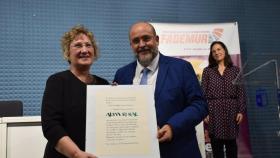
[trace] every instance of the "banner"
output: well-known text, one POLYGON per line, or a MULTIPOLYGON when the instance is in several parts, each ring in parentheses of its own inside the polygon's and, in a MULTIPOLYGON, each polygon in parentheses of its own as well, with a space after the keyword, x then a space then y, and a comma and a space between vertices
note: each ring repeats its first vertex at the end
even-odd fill
MULTIPOLYGON (((179 58, 189 61, 193 66, 200 82, 201 80, 203 70, 208 64, 208 58, 210 51, 210 46, 213 41, 222 41, 227 47, 233 61, 234 65, 241 67, 240 45, 239 42, 238 25, 236 21, 231 23, 220 23, 198 24, 186 24, 164 23, 152 23, 156 30, 157 34, 159 37, 159 49, 162 54, 179 58)), ((238 140, 238 157, 243 158, 241 157, 248 158, 252 157, 250 149, 248 133, 248 122, 245 117, 245 121, 241 124, 240 128, 240 132, 238 140)), ((205 139, 205 145, 203 142, 203 146, 199 143, 201 150, 206 150, 206 153, 202 151, 202 156, 208 158, 212 158, 212 153, 210 141, 208 134, 207 127, 204 130, 204 138, 201 138, 201 132, 198 131, 198 142, 205 139)))

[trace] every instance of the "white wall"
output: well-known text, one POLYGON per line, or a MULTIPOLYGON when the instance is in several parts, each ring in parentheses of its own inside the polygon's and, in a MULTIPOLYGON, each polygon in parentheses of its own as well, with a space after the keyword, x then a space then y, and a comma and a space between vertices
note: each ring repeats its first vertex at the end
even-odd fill
POLYGON ((6 117, 2 118, 2 121, 0 125, 0 137, 1 135, 0 152, 1 150, 0 158, 36 158, 43 157, 44 149, 45 149, 45 145, 47 141, 43 136, 43 135, 40 123, 40 117, 38 116, 31 116, 29 117, 6 117))

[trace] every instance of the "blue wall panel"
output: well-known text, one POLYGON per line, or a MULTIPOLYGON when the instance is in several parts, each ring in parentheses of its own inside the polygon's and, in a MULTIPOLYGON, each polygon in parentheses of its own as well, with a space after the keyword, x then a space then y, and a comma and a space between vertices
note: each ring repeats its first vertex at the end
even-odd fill
MULTIPOLYGON (((92 68, 92 72, 111 81, 116 70, 134 59, 128 41, 128 28, 134 21, 145 20, 153 22, 198 23, 229 22, 237 21, 239 26, 240 39, 243 63, 245 73, 269 60, 276 59, 280 64, 280 57, 279 53, 280 47, 280 33, 279 29, 280 23, 280 1, 274 0, 267 1, 245 0, 199 0, 195 1, 185 0, 144 0, 140 1, 124 0, 81 0, 77 1, 71 0, 0 0, 0 99, 1 100, 11 100, 18 99, 23 101, 24 107, 24 115, 40 115, 41 102, 46 80, 51 74, 68 68, 68 63, 63 60, 60 48, 60 39, 64 32, 76 24, 83 24, 95 33, 101 51, 101 55, 92 68)), ((270 66, 245 78, 245 84, 248 90, 248 114, 250 126, 250 136, 254 157, 280 157, 280 137, 276 135, 280 125, 275 93, 276 85, 274 72, 276 67, 270 66), (270 99, 269 106, 262 109, 257 108, 255 104, 255 92, 258 87, 266 87, 270 99)))

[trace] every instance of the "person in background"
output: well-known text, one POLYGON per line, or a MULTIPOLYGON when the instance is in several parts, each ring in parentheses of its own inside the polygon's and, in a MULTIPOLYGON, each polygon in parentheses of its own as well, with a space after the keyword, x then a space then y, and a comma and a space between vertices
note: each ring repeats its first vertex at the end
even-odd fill
POLYGON ((130 27, 129 35, 130 45, 134 53, 137 60, 117 70, 114 80, 114 83, 121 85, 133 84, 134 85, 139 85, 144 72, 142 70, 147 70, 147 84, 154 85, 154 93, 155 105, 150 106, 155 106, 158 126, 158 137, 160 145, 160 152, 161 158, 184 158, 188 157, 193 158, 199 158, 201 157, 196 136, 195 126, 199 124, 208 114, 207 104, 203 97, 201 89, 195 73, 190 63, 181 59, 165 56, 159 52, 158 48, 159 42, 159 38, 153 26, 147 22, 137 22, 130 27))
POLYGON ((81 24, 73 27, 70 31, 65 33, 61 40, 61 44, 64 58, 69 62, 69 70, 56 73, 50 76, 47 80, 42 102, 41 116, 43 133, 48 142, 45 149, 44 158, 96 158, 95 155, 85 152, 85 139, 86 117, 86 89, 87 85, 105 85, 109 84, 108 81, 95 75, 90 74, 90 69, 93 63, 97 58, 99 54, 95 39, 93 33, 83 26, 81 24))
POLYGON ((203 70, 202 79, 202 88, 208 103, 209 109, 209 114, 204 120, 206 124, 208 124, 211 143, 214 158, 224 158, 224 144, 226 151, 226 158, 237 158, 237 146, 236 139, 238 135, 239 129, 239 124, 242 122, 246 107, 246 103, 245 94, 244 88, 239 84, 234 81, 239 80, 238 75, 240 71, 238 67, 233 65, 230 55, 225 44, 219 41, 216 41, 211 44, 210 48, 209 61, 209 65, 203 70))

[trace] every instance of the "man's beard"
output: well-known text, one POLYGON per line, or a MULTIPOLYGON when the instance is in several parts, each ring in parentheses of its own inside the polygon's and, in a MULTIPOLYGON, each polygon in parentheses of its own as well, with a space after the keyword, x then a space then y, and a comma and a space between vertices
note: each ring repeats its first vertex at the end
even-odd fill
POLYGON ((143 66, 145 67, 149 66, 152 62, 153 60, 156 56, 158 52, 158 50, 156 49, 151 50, 151 53, 146 54, 144 57, 145 58, 140 58, 139 54, 137 52, 136 57, 137 58, 139 63, 143 66))

